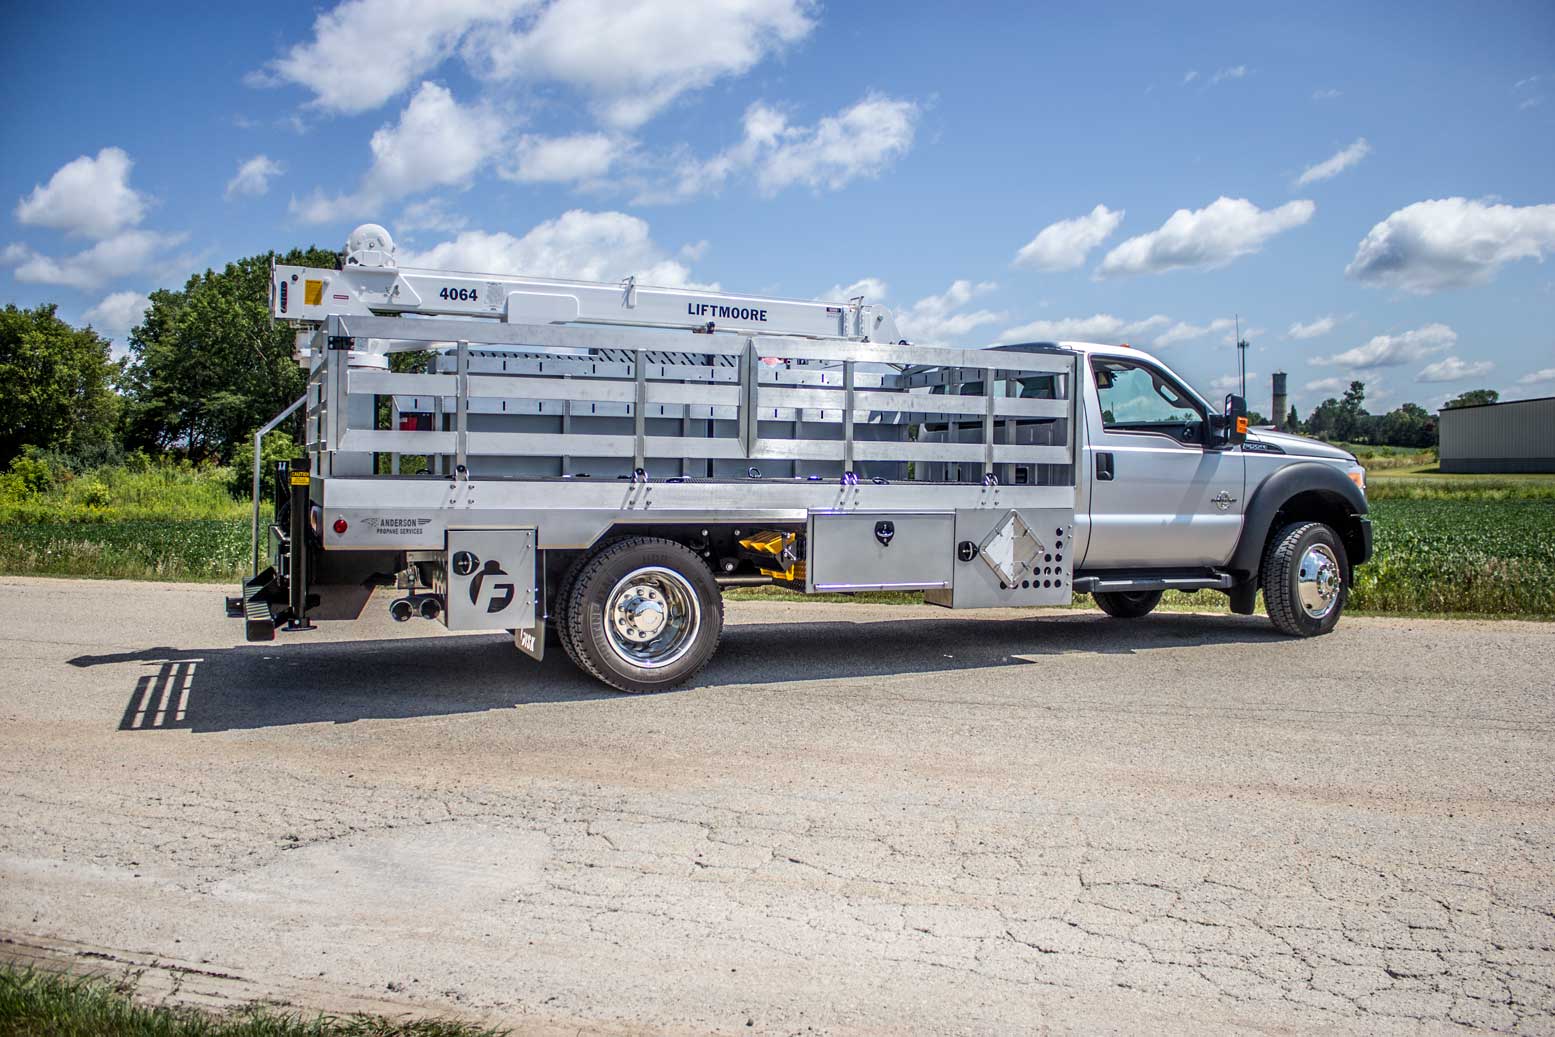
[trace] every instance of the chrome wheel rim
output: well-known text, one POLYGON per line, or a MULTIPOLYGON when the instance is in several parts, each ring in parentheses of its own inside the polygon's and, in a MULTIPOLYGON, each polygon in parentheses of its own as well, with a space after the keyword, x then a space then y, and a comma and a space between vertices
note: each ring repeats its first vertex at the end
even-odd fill
POLYGON ((1319 543, 1309 546, 1302 556, 1298 571, 1298 596, 1304 612, 1313 619, 1324 619, 1337 607, 1342 586, 1342 575, 1336 555, 1328 545, 1319 543))
POLYGON ((650 566, 634 570, 616 583, 607 598, 603 618, 606 640, 614 654, 631 666, 649 669, 662 668, 673 664, 689 652, 700 625, 700 606, 697 594, 684 576, 666 567, 650 566))

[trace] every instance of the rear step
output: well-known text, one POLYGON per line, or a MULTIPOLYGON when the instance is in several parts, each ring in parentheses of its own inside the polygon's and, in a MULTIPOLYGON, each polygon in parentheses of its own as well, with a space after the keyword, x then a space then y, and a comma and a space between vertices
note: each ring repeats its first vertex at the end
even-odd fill
POLYGON ((276 619, 268 593, 275 578, 274 568, 268 568, 244 583, 240 597, 227 597, 226 602, 227 612, 230 617, 242 617, 245 621, 245 638, 250 642, 275 640, 276 619))
POLYGON ((1167 576, 1113 577, 1083 576, 1075 578, 1072 585, 1075 593, 1094 593, 1213 589, 1228 590, 1234 585, 1234 579, 1229 573, 1216 573, 1206 575, 1184 576, 1167 576))

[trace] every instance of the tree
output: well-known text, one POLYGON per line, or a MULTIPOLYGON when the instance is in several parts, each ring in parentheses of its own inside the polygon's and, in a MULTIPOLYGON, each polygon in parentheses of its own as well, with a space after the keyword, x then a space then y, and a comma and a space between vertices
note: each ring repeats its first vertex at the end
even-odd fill
POLYGON ((0 313, 0 383, 5 389, 0 401, 0 462, 8 462, 28 446, 47 448, 70 456, 112 443, 119 402, 111 387, 118 366, 110 359, 110 344, 90 329, 75 329, 56 316, 56 307, 51 304, 25 310, 9 304, 0 313))
POLYGON ((1298 433, 1301 429, 1301 422, 1296 407, 1292 403, 1285 421, 1284 430, 1291 433, 1298 433))
POLYGON ((1328 398, 1316 407, 1306 423, 1305 431, 1309 435, 1326 439, 1340 438, 1337 432, 1340 422, 1340 404, 1337 399, 1328 398))
POLYGON ((220 273, 209 270, 191 277, 181 291, 159 290, 150 294, 150 306, 129 339, 131 358, 125 373, 127 437, 131 444, 161 450, 182 449, 191 456, 230 459, 237 444, 303 392, 304 373, 293 360, 294 332, 271 321, 268 300, 270 263, 333 268, 337 260, 334 252, 313 248, 295 250, 283 256, 267 253, 230 263, 220 273))
POLYGON ((1436 440, 1436 429, 1433 415, 1415 403, 1405 403, 1378 419, 1377 441, 1386 445, 1423 448, 1433 446, 1436 440))
POLYGON ((1496 403, 1499 399, 1498 391, 1491 389, 1475 389, 1463 393, 1445 403, 1443 409, 1496 403))
POLYGON ((1361 438, 1365 435, 1367 413, 1364 408, 1365 386, 1363 382, 1353 379, 1344 394, 1339 407, 1339 426, 1336 431, 1339 439, 1348 441, 1361 438))

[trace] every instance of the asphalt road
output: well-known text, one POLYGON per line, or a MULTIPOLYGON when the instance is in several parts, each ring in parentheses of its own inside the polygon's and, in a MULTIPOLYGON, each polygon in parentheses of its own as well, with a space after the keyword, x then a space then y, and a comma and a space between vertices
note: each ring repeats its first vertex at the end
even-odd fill
POLYGON ((557 656, 536 666, 500 637, 435 635, 422 620, 395 627, 376 607, 362 624, 250 646, 220 610, 221 587, 0 579, 0 921, 5 953, 109 970, 137 968, 185 1001, 265 997, 302 1006, 447 1011, 543 1032, 791 1032, 1258 1031, 1555 1033, 1555 625, 1349 618, 1320 641, 1283 640, 1261 619, 1166 614, 1127 624, 1090 614, 952 613, 926 608, 735 603, 719 658, 694 688, 641 698, 604 693, 557 656))

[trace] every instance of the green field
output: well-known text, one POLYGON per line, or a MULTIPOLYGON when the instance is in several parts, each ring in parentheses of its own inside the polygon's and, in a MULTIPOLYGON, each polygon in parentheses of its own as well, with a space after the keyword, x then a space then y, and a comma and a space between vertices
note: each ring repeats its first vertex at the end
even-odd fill
POLYGON ((47 575, 171 581, 213 581, 236 582, 248 564, 251 528, 246 520, 220 519, 167 520, 132 519, 85 522, 34 522, 7 524, 0 532, 0 573, 19 575, 47 575))
MULTIPOLYGON (((1555 476, 1461 476, 1436 473, 1434 463, 1374 472, 1369 484, 1376 549, 1374 561, 1359 570, 1350 605, 1356 611, 1398 614, 1456 614, 1555 618, 1555 476)), ((249 541, 246 504, 229 495, 227 471, 162 468, 138 473, 107 471, 89 474, 43 492, 0 503, 0 573, 234 583, 245 574, 249 541)), ((1168 594, 1166 607, 1224 609, 1225 597, 1213 593, 1185 594, 1168 594)), ((731 592, 732 598, 787 597, 791 592, 765 588, 731 592)), ((915 595, 873 594, 839 600, 910 601, 915 595)))

